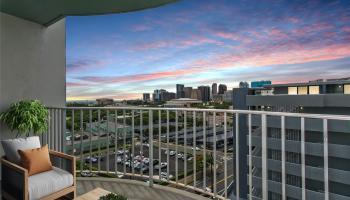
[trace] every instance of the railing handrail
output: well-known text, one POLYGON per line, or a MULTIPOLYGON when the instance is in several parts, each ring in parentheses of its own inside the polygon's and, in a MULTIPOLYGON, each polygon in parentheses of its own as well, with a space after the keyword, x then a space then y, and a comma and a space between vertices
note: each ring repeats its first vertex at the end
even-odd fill
POLYGON ((261 115, 263 114, 269 116, 275 116, 296 117, 300 117, 316 119, 340 120, 349 120, 350 122, 350 115, 343 115, 323 114, 301 113, 276 112, 266 111, 241 110, 231 109, 211 109, 189 108, 175 108, 155 107, 151 107, 125 106, 121 107, 115 106, 117 107, 47 107, 50 109, 76 110, 151 110, 160 111, 158 110, 165 111, 185 111, 194 112, 192 111, 199 112, 213 112, 239 114, 244 114, 261 115))

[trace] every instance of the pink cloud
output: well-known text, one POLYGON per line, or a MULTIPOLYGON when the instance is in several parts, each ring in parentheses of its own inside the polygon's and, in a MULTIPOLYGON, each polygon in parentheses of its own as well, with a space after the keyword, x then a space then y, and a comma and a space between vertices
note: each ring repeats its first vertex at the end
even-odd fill
POLYGON ((341 29, 342 31, 350 33, 350 27, 349 26, 345 26, 347 27, 344 27, 341 29))
POLYGON ((77 82, 66 82, 66 87, 77 87, 88 86, 89 84, 77 82))
POLYGON ((279 39, 285 39, 289 37, 285 32, 277 28, 272 28, 272 29, 268 31, 268 35, 274 37, 278 38, 279 39))
POLYGON ((298 18, 294 17, 289 17, 285 19, 287 20, 285 21, 296 24, 300 22, 300 20, 298 18))
POLYGON ((236 41, 240 39, 237 35, 229 32, 219 31, 217 32, 214 33, 214 34, 219 37, 230 40, 236 40, 236 41))
POLYGON ((173 39, 161 40, 148 43, 141 44, 137 46, 136 46, 135 50, 149 50, 165 48, 188 48, 193 46, 197 46, 205 44, 212 44, 221 45, 224 43, 203 36, 199 36, 193 35, 191 37, 178 39, 173 39))

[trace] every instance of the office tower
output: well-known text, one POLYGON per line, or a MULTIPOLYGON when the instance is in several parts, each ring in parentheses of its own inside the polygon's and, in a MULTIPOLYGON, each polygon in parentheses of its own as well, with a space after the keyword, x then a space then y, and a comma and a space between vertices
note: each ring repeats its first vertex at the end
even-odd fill
POLYGON ((143 101, 145 102, 149 102, 150 100, 150 93, 143 93, 143 101))
POLYGON ((201 96, 201 100, 204 102, 209 102, 210 100, 210 86, 199 86, 198 89, 200 90, 201 96))
POLYGON ((176 98, 184 98, 185 94, 184 93, 184 85, 182 84, 176 84, 176 98))
POLYGON ((164 91, 165 92, 161 92, 160 97, 160 101, 168 101, 172 100, 176 98, 176 94, 172 92, 164 91))
POLYGON ((222 96, 223 96, 223 101, 229 103, 231 103, 233 98, 233 91, 232 90, 228 90, 227 92, 226 90, 222 96))
MULTIPOLYGON (((283 153, 281 145, 282 128, 281 117, 266 116, 267 141, 264 147, 262 141, 262 117, 252 115, 252 134, 253 188, 253 198, 262 198, 262 190, 261 186, 262 176, 262 150, 266 147, 267 157, 267 169, 268 193, 269 199, 282 199, 282 179, 285 180, 287 199, 302 199, 302 187, 305 187, 306 199, 324 199, 325 193, 325 184, 329 189, 329 199, 350 199, 350 153, 343 153, 350 150, 350 127, 348 121, 334 120, 327 120, 327 141, 324 140, 324 121, 320 119, 313 119, 307 118, 303 119, 292 117, 285 117, 284 122, 285 144, 283 153), (285 155, 285 174, 282 174, 282 159, 285 155), (325 146, 329 150, 326 163, 324 151, 325 146), (300 172, 304 165, 305 173, 300 172), (329 181, 325 183, 325 176, 329 181)), ((327 81, 320 80, 304 83, 274 84, 252 89, 242 88, 234 90, 233 105, 235 109, 245 109, 278 112, 349 115, 350 111, 350 80, 333 80, 327 81), (272 95, 261 95, 263 90, 273 91, 272 95)), ((240 123, 240 150, 248 149, 242 145, 247 144, 246 137, 248 133, 246 126, 240 123)), ((241 170, 240 183, 246 184, 248 170, 241 170)), ((241 164, 247 162, 247 157, 240 157, 240 170, 245 168, 241 164)))
POLYGON ((198 89, 192 89, 191 95, 191 99, 195 99, 199 100, 203 99, 201 97, 201 91, 198 89))
POLYGON ((166 92, 166 90, 162 89, 157 89, 155 90, 154 91, 153 96, 153 100, 154 102, 158 102, 161 101, 161 93, 166 92))
POLYGON ((191 98, 192 91, 192 87, 184 87, 184 98, 191 98))
POLYGON ((212 95, 218 94, 217 93, 217 83, 213 83, 212 86, 212 95))
POLYGON ((227 91, 227 86, 224 84, 220 84, 218 88, 219 92, 218 90, 218 94, 224 94, 225 91, 227 91))

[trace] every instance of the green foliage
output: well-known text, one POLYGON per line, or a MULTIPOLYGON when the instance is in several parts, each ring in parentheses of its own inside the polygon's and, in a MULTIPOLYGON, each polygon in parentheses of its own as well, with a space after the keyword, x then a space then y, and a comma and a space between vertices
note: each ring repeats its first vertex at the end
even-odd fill
POLYGON ((109 194, 108 194, 99 198, 99 200, 126 200, 128 199, 124 196, 119 194, 111 193, 109 194))
POLYGON ((48 127, 47 123, 48 121, 48 111, 45 107, 40 101, 36 100, 25 100, 15 103, 11 104, 8 110, 0 114, 0 120, 4 122, 12 131, 16 130, 20 134, 29 136, 29 133, 38 134, 44 133, 48 127))

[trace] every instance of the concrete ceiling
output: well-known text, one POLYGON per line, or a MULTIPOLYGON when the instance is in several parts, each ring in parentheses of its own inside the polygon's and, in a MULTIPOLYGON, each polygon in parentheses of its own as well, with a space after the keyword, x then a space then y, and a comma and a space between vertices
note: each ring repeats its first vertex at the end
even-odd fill
POLYGON ((28 20, 42 25, 47 26, 67 16, 75 16, 94 15, 114 13, 120 13, 141 10, 156 7, 177 1, 178 0, 0 0, 0 11, 4 13, 28 20))

